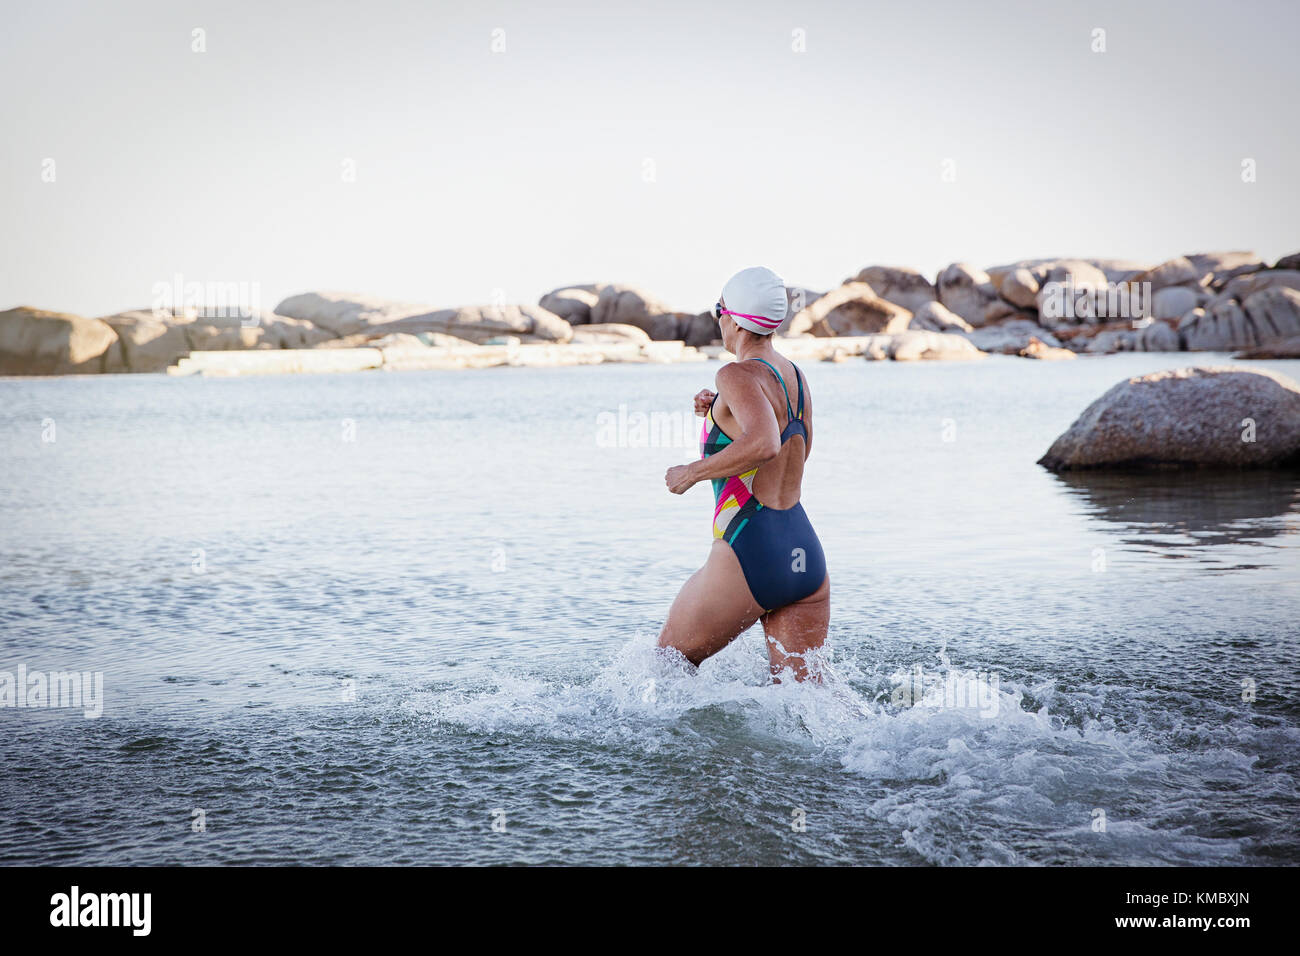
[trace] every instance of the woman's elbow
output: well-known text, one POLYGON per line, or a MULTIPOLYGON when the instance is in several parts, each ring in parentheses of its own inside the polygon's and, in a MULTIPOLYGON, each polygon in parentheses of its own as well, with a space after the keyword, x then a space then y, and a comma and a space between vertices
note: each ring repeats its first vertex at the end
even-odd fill
POLYGON ((777 456, 781 449, 781 443, 779 437, 775 435, 764 436, 758 440, 755 450, 755 456, 759 461, 760 464, 769 461, 777 456))

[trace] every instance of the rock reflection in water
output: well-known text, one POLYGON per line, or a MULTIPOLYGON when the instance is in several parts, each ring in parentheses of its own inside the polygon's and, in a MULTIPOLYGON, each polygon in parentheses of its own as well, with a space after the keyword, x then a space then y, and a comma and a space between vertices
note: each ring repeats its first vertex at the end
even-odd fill
POLYGON ((1087 472, 1065 472, 1054 477, 1084 504, 1087 513, 1137 532, 1140 537, 1126 539, 1126 543, 1165 553, 1168 557, 1214 558, 1201 550, 1215 544, 1281 546, 1287 542, 1276 539, 1291 535, 1300 536, 1300 473, 1262 470, 1234 472, 1168 472, 1148 474, 1087 472))

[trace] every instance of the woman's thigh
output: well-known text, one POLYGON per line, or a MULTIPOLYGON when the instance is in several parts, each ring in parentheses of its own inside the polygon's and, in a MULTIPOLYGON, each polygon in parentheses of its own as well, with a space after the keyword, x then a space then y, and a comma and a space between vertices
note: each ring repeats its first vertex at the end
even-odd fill
POLYGON ((793 671, 796 681, 808 679, 808 653, 824 645, 828 630, 830 609, 829 600, 829 576, 826 576, 818 590, 804 599, 766 614, 762 618, 769 654, 770 671, 774 677, 787 667, 793 671))
POLYGON ((705 565, 693 574, 683 586, 673 604, 658 640, 658 647, 674 647, 695 665, 722 649, 757 620, 762 613, 746 582, 738 560, 729 545, 716 539, 705 565))

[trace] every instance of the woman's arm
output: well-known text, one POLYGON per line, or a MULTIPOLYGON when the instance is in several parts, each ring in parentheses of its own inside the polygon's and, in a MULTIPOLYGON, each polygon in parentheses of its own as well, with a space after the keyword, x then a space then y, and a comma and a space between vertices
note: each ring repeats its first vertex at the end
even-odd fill
POLYGON ((716 377, 719 395, 741 427, 741 434, 720 452, 689 464, 670 468, 666 476, 666 482, 672 493, 681 494, 700 481, 742 474, 774 458, 781 451, 780 435, 775 414, 754 373, 735 362, 720 369, 716 377))

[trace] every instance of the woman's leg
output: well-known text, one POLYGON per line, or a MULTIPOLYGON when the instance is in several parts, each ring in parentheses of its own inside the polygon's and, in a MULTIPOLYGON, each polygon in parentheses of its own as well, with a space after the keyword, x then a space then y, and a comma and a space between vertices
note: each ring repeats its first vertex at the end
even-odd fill
MULTIPOLYGON (((829 620, 829 575, 816 591, 802 600, 770 612, 762 617, 769 653, 770 669, 774 679, 788 666, 798 682, 809 678, 807 654, 823 646, 827 635, 829 620)), ((820 674, 813 673, 812 680, 820 682, 820 674)))
POLYGON ((736 637, 755 623, 763 612, 752 596, 737 558, 729 545, 721 540, 715 540, 705 565, 693 574, 683 586, 672 606, 658 640, 658 647, 674 647, 695 665, 724 648, 736 637))

